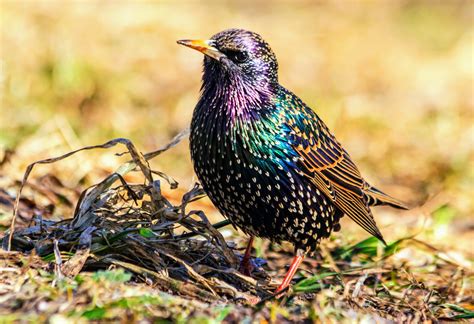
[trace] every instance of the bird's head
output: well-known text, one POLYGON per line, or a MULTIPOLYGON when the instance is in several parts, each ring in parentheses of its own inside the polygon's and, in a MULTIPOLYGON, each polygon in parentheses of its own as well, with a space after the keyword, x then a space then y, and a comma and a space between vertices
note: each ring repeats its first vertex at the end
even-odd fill
POLYGON ((260 86, 273 84, 278 82, 277 73, 278 67, 276 58, 268 43, 264 41, 261 36, 253 32, 241 29, 229 29, 218 33, 213 36, 208 40, 180 40, 178 43, 199 51, 205 54, 204 65, 204 82, 208 81, 211 82, 215 80, 217 82, 238 80, 244 82, 249 85, 260 86))

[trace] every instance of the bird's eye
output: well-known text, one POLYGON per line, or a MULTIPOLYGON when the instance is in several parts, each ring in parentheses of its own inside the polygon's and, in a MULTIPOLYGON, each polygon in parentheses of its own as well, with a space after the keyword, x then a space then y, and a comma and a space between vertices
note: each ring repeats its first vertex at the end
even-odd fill
POLYGON ((229 52, 227 55, 230 59, 236 63, 245 63, 247 60, 248 62, 249 57, 248 53, 243 51, 231 51, 233 52, 229 52))

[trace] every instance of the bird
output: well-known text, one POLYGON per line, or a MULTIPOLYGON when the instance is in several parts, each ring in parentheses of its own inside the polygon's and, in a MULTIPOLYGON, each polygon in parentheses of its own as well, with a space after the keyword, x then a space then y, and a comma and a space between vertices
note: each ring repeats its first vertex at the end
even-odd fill
POLYGON ((224 217, 251 238, 241 262, 240 271, 249 276, 251 269, 250 254, 254 237, 265 238, 277 243, 288 241, 294 245, 294 257, 282 282, 275 291, 275 295, 281 294, 288 289, 297 270, 306 255, 316 250, 319 242, 340 228, 340 220, 345 214, 369 233, 384 243, 384 239, 373 217, 370 206, 386 205, 401 209, 408 209, 403 202, 386 194, 368 183, 363 177, 348 153, 317 114, 296 95, 279 84, 277 59, 269 44, 257 33, 242 29, 232 28, 220 32, 207 39, 179 39, 177 43, 198 51, 204 54, 202 81, 199 100, 193 111, 190 129, 190 151, 194 170, 204 190, 212 202, 224 217))

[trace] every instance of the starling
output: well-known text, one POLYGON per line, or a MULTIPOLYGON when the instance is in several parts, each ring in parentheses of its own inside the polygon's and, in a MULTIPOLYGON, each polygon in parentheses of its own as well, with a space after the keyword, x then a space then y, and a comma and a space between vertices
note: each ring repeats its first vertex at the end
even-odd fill
POLYGON ((372 186, 365 181, 347 152, 316 113, 294 94, 279 84, 277 59, 267 42, 257 33, 241 29, 229 29, 212 36, 210 40, 181 40, 177 43, 204 53, 204 67, 200 99, 195 107, 191 123, 190 146, 194 169, 206 193, 222 214, 251 238, 240 268, 248 273, 251 246, 254 236, 267 238, 274 242, 289 241, 295 245, 295 257, 283 281, 275 292, 279 293, 288 287, 305 254, 316 249, 318 242, 340 228, 339 220, 345 214, 379 240, 384 241, 371 213, 370 206, 385 205, 406 209, 404 204, 372 186))

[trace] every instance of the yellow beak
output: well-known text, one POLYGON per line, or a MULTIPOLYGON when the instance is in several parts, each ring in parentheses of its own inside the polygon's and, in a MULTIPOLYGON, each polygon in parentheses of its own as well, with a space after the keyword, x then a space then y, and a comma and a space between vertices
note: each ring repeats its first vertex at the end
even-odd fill
POLYGON ((214 41, 210 40, 178 40, 177 43, 191 48, 196 50, 210 57, 219 61, 221 58, 226 57, 223 53, 213 46, 214 41))

